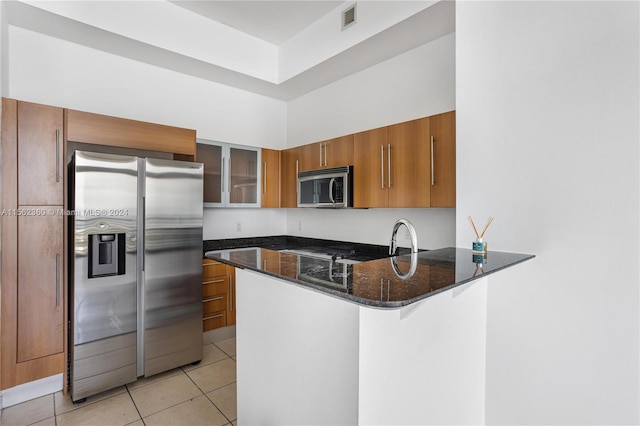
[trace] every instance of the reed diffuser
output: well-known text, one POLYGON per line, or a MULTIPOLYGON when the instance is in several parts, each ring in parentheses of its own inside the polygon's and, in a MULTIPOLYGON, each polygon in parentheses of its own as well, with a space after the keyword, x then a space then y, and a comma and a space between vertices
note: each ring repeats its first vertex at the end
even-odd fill
POLYGON ((468 216, 468 219, 473 229, 476 236, 476 240, 472 244, 472 252, 475 253, 487 254, 487 243, 483 239, 486 232, 488 228, 495 218, 489 217, 486 224, 483 229, 481 233, 479 233, 471 216, 468 216))

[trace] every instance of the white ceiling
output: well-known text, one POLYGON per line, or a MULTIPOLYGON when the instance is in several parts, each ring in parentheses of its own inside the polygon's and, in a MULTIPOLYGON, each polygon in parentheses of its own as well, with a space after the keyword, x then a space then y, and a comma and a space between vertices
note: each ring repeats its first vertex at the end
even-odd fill
MULTIPOLYGON (((113 2, 109 1, 48 1, 30 0, 10 1, 0 0, 5 4, 9 24, 85 46, 189 75, 275 98, 289 100, 331 83, 455 31, 455 0, 388 1, 358 0, 361 8, 368 2, 369 10, 382 8, 393 15, 396 10, 409 7, 419 11, 408 17, 389 16, 390 24, 327 53, 326 49, 330 44, 322 33, 314 32, 311 38, 303 30, 311 28, 329 14, 338 14, 356 1, 280 1, 270 0, 254 1, 180 0, 168 2, 148 1, 113 2), (256 37, 254 45, 260 47, 251 54, 243 51, 229 51, 250 64, 259 63, 254 56, 266 49, 272 52, 287 46, 303 35, 307 35, 305 44, 297 45, 288 58, 300 59, 320 51, 320 59, 278 82, 230 67, 220 62, 220 56, 207 51, 208 57, 193 54, 193 47, 199 44, 207 50, 210 46, 207 35, 171 23, 173 16, 164 14, 162 24, 145 18, 153 15, 147 11, 168 11, 162 4, 170 4, 173 8, 211 19, 219 26, 256 37), (100 26, 102 16, 109 25, 100 26), (176 47, 176 39, 184 43, 176 47), (274 50, 267 49, 270 44, 274 50)), ((364 30, 371 20, 358 17, 358 25, 351 28, 344 38, 352 38, 354 31, 364 30)))
POLYGON ((281 44, 344 2, 342 1, 320 1, 316 0, 300 1, 252 1, 179 0, 170 2, 216 21, 276 45, 281 44))

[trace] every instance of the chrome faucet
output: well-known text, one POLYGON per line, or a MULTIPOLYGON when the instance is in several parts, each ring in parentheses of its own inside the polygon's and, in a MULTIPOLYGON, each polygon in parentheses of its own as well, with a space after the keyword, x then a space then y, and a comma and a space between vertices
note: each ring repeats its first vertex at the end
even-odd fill
POLYGON ((416 232, 413 226, 408 220, 404 219, 400 219, 395 222, 392 233, 389 248, 389 255, 393 256, 397 250, 397 244, 396 239, 398 230, 401 225, 405 225, 409 232, 411 240, 411 253, 418 253, 418 248, 417 237, 416 232))

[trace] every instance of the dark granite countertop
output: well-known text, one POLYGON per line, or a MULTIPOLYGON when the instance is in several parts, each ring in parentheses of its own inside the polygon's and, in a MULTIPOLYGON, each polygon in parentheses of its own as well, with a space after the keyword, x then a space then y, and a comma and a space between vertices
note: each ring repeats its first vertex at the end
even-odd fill
MULTIPOLYGON (((350 259, 364 261, 388 257, 388 246, 322 239, 292 236, 282 235, 278 236, 254 237, 213 240, 205 240, 203 243, 203 255, 208 252, 217 250, 252 247, 258 247, 277 251, 287 249, 292 250, 301 249, 310 250, 327 253, 346 253, 350 259)), ((403 248, 399 248, 399 254, 409 253, 409 249, 403 248)))
POLYGON ((490 251, 485 257, 475 257, 470 249, 448 248, 420 252, 413 255, 409 254, 363 261, 359 263, 344 262, 278 250, 292 248, 286 245, 279 248, 273 245, 269 248, 259 247, 226 248, 207 252, 206 257, 224 262, 234 266, 259 272, 363 305, 384 308, 396 308, 404 306, 517 264, 535 257, 534 255, 490 251))

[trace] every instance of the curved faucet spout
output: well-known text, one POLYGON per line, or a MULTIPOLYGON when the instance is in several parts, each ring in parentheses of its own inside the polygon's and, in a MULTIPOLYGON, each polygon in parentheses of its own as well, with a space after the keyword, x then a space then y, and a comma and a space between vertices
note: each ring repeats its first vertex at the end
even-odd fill
POLYGON ((392 256, 396 254, 397 248, 397 232, 401 225, 404 225, 408 230, 410 235, 411 241, 411 253, 418 253, 418 248, 417 237, 415 229, 409 221, 405 219, 400 219, 395 222, 392 233, 389 248, 389 255, 392 256))

